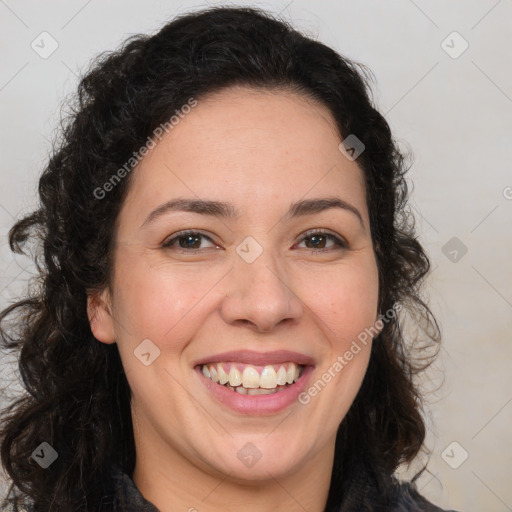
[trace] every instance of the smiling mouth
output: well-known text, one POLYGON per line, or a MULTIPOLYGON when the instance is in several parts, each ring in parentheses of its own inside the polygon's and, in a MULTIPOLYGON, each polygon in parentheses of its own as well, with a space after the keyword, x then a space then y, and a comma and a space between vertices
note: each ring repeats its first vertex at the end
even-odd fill
POLYGON ((234 362, 223 362, 199 365, 203 375, 217 384, 223 386, 232 391, 244 395, 265 395, 277 393, 293 385, 301 376, 305 368, 305 366, 290 362, 273 365, 258 366, 245 364, 234 362))

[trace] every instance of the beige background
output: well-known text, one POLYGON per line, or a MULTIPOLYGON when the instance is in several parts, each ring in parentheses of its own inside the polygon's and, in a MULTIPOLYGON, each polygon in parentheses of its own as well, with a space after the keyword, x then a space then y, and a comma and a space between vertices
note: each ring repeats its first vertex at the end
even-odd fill
MULTIPOLYGON (((418 482, 422 493, 443 507, 469 512, 504 512, 512 509, 512 444, 511 440, 512 410, 512 263, 512 174, 511 170, 512 102, 512 1, 397 0, 323 1, 290 0, 269 2, 236 2, 265 7, 290 19, 293 23, 349 57, 368 65, 377 77, 377 102, 404 148, 411 148, 415 158, 410 177, 414 183, 412 198, 421 238, 431 257, 434 269, 428 283, 430 302, 442 326, 445 345, 436 365, 426 378, 430 431, 427 444, 432 451, 429 469, 418 482)), ((22 289, 33 268, 27 258, 10 255, 5 236, 14 219, 33 208, 38 175, 47 157, 62 98, 74 90, 78 72, 100 51, 115 48, 128 34, 153 31, 177 13, 209 4, 204 2, 150 1, 69 1, 0 0, 0 81, 1 129, 0 212, 1 243, 0 308, 22 289), (44 30, 59 43, 56 51, 44 60, 30 46, 44 30)), ((2 355, 1 381, 9 393, 18 390, 14 366, 2 355)))

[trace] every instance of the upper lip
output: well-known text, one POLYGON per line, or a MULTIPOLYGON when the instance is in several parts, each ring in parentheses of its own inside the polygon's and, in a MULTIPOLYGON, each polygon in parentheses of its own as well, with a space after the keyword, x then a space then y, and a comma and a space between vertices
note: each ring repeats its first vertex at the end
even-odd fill
POLYGON ((194 366, 210 363, 227 362, 236 362, 258 366, 277 364, 288 362, 293 362, 300 365, 314 365, 314 360, 310 357, 304 354, 286 350, 282 350, 269 352, 260 352, 248 350, 242 350, 238 351, 231 351, 213 355, 197 361, 194 366))

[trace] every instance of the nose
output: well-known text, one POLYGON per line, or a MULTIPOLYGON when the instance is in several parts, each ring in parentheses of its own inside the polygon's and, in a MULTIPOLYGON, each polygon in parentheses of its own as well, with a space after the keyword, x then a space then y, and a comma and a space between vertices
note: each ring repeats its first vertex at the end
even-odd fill
POLYGON ((221 315, 225 322, 232 325, 245 325, 259 332, 270 332, 280 324, 297 322, 303 314, 304 308, 301 300, 291 288, 292 284, 283 271, 279 270, 273 258, 265 251, 255 262, 247 263, 240 258, 236 261, 233 269, 229 274, 229 280, 221 308, 221 315))

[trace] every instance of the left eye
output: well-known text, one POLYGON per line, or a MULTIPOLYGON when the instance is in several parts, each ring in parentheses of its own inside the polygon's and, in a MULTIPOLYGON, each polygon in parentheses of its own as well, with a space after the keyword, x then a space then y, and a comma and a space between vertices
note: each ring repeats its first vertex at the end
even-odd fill
POLYGON ((307 234, 303 237, 301 242, 299 244, 305 243, 307 249, 328 249, 334 246, 342 247, 346 247, 346 244, 336 236, 327 233, 321 232, 315 232, 313 233, 307 234), (327 245, 329 241, 332 242, 330 246, 327 245))
POLYGON ((181 249, 202 249, 206 247, 200 245, 203 239, 208 241, 211 244, 210 247, 214 247, 216 246, 209 237, 203 234, 194 232, 184 233, 179 234, 164 242, 163 247, 173 247, 181 249))

